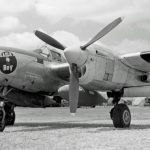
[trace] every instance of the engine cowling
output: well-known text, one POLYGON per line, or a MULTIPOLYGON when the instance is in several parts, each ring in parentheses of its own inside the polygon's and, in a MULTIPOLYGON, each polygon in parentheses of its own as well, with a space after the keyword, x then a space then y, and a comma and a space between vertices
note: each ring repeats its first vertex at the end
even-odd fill
POLYGON ((41 95, 34 93, 27 92, 18 90, 17 89, 13 89, 12 91, 8 93, 6 97, 8 100, 8 101, 13 103, 18 106, 27 107, 48 107, 52 104, 56 102, 50 98, 51 97, 41 95))
MULTIPOLYGON (((89 91, 82 88, 80 88, 79 91, 79 98, 78 105, 81 106, 93 106, 100 105, 104 102, 106 101, 104 97, 100 96, 102 95, 95 91, 89 91)), ((68 102, 69 100, 69 85, 66 85, 58 89, 58 93, 60 97, 61 96, 62 98, 67 100, 68 102)))

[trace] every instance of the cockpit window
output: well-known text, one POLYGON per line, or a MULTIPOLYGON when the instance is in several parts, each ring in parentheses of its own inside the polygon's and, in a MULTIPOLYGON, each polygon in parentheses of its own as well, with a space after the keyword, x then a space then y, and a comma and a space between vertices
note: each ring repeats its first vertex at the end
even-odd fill
POLYGON ((49 57, 50 55, 50 50, 46 47, 48 46, 43 46, 41 49, 41 55, 43 55, 45 57, 49 57))
POLYGON ((52 51, 51 52, 52 58, 54 61, 58 61, 61 62, 61 55, 59 53, 52 51))
POLYGON ((43 56, 46 57, 51 61, 61 62, 62 60, 61 54, 57 52, 54 48, 50 48, 46 45, 42 47, 41 47, 40 51, 41 50, 39 53, 43 56))

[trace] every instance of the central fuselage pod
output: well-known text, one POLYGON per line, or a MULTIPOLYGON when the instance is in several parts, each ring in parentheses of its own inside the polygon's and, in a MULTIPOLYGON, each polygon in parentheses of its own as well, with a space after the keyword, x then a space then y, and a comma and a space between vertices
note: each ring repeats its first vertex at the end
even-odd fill
POLYGON ((40 60, 33 56, 30 56, 28 55, 15 52, 10 48, 11 49, 6 48, 9 50, 1 49, 0 50, 0 86, 9 86, 22 90, 30 92, 56 92, 59 86, 63 85, 63 82, 57 78, 57 76, 53 74, 53 72, 51 68, 51 65, 59 64, 57 63, 44 60, 40 60))

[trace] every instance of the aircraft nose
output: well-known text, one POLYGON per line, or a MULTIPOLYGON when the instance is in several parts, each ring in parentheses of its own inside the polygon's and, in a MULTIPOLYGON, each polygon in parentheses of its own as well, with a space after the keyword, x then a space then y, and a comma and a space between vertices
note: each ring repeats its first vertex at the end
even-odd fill
POLYGON ((82 66, 84 64, 87 59, 87 52, 82 50, 81 50, 80 46, 75 46, 77 47, 69 47, 64 50, 64 53, 66 58, 68 62, 68 63, 72 64, 73 63, 79 65, 77 66, 82 66))

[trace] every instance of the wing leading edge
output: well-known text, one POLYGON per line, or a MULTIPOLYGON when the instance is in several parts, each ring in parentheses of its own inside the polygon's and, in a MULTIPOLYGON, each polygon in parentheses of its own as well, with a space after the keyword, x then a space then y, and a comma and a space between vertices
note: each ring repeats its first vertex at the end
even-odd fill
POLYGON ((129 66, 141 71, 148 72, 150 72, 150 51, 145 51, 147 52, 140 52, 128 54, 123 55, 120 57, 122 62, 129 66))

